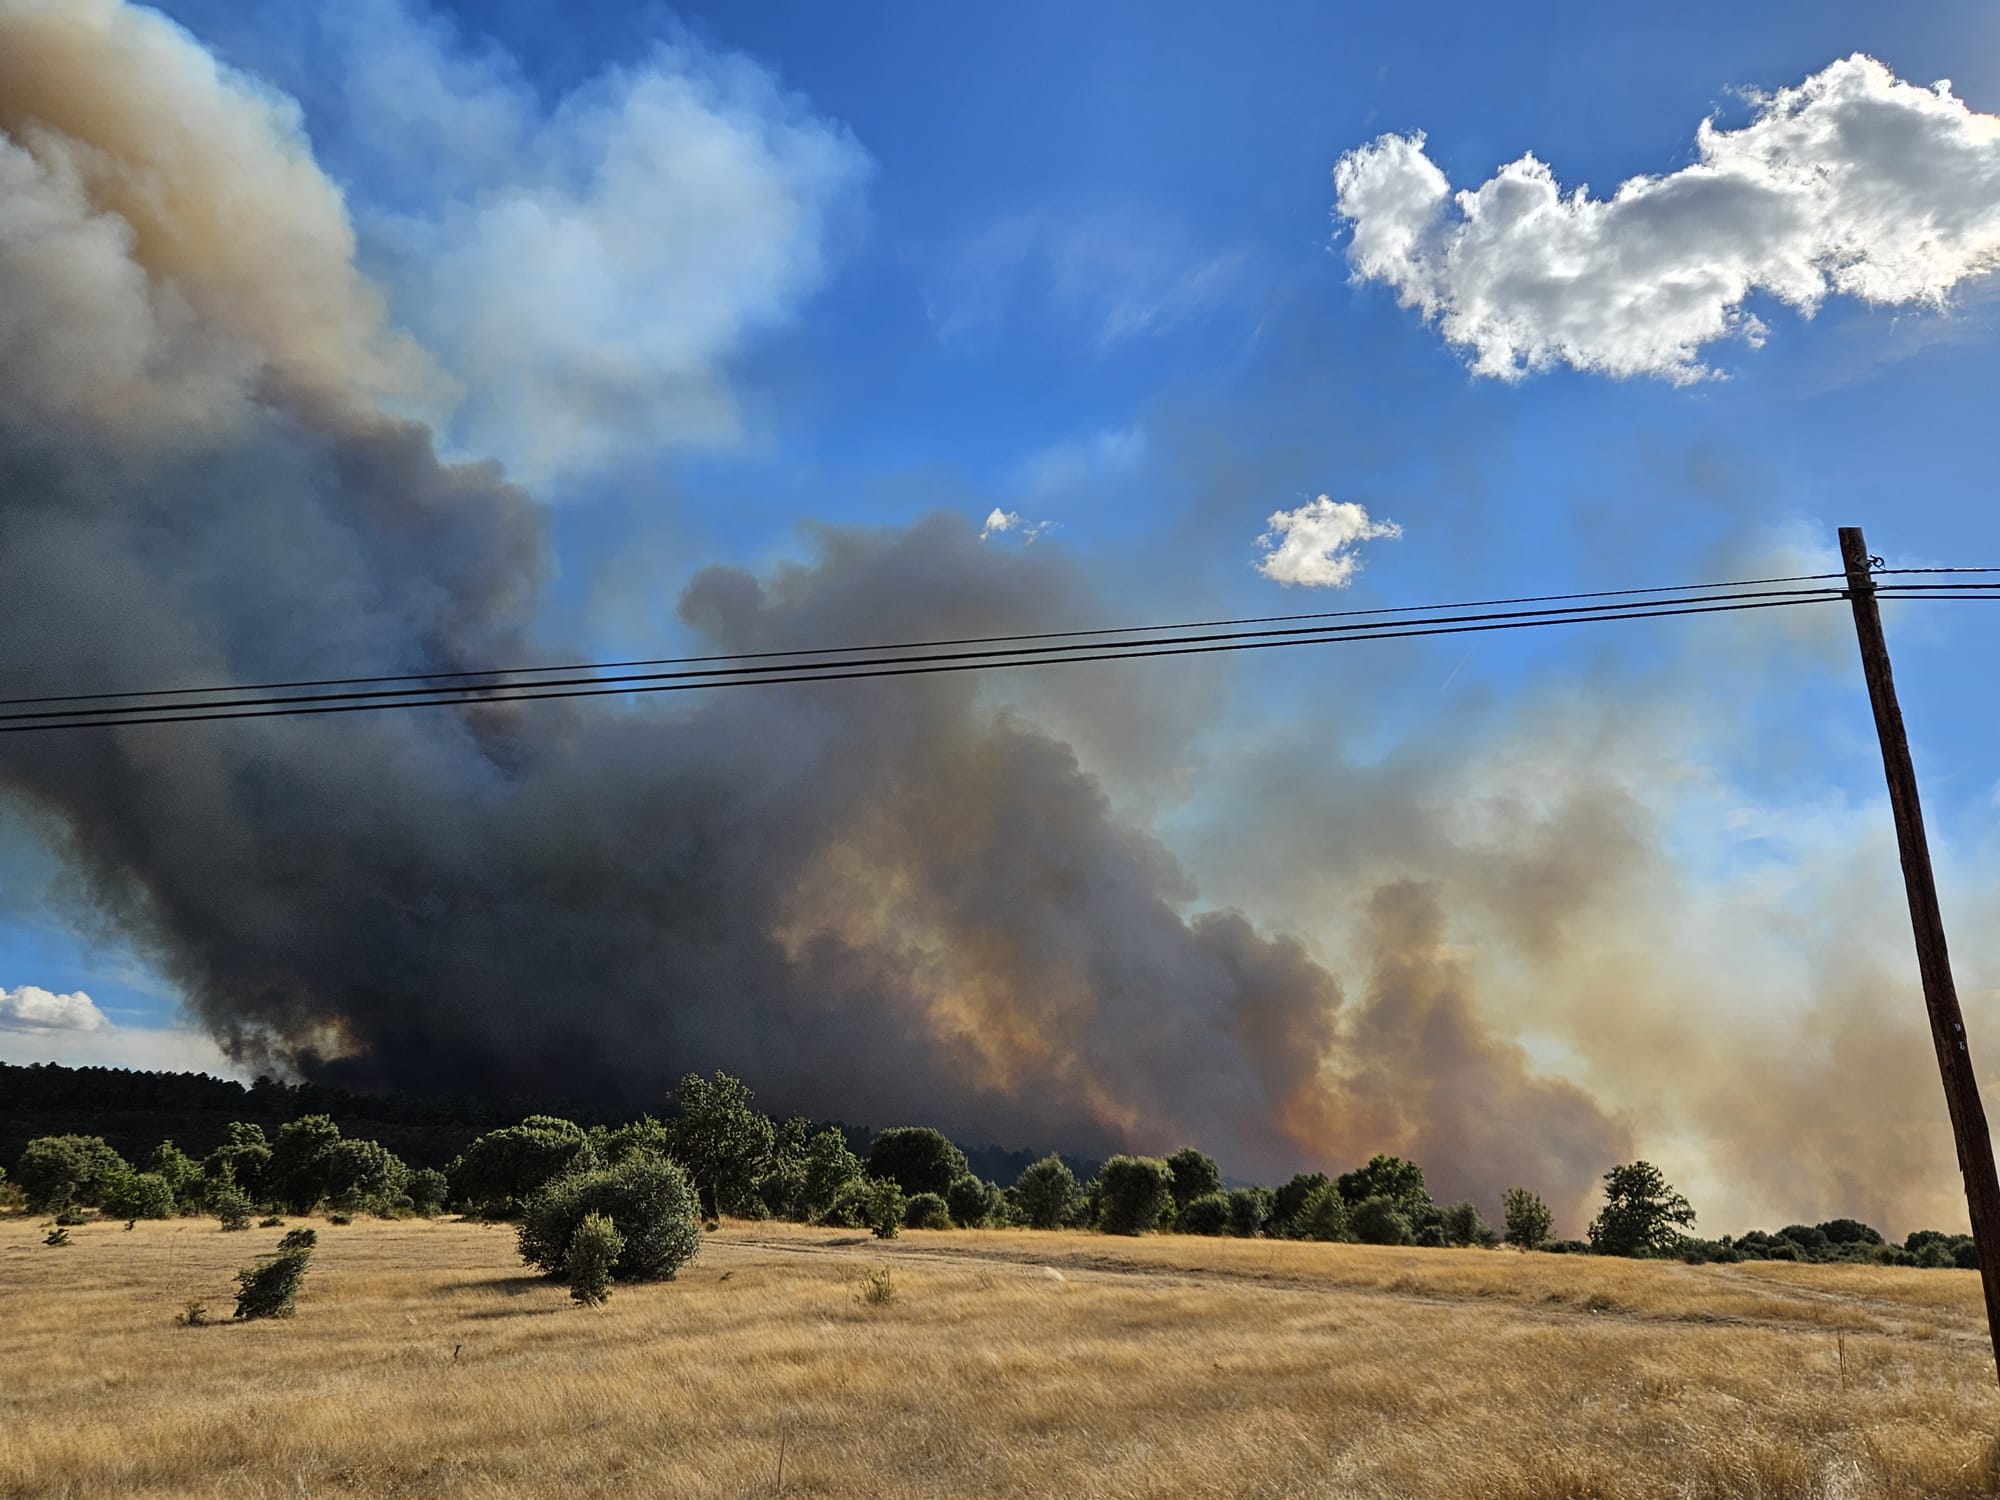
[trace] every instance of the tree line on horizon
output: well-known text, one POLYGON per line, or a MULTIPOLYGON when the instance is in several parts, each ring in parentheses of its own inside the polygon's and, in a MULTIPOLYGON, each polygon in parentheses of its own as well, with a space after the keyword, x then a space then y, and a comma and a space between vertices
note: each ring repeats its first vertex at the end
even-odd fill
MULTIPOLYGON (((524 1257, 553 1274, 565 1274, 570 1239, 591 1216, 589 1259, 636 1277, 676 1262, 645 1220, 666 1199, 690 1222, 774 1218, 866 1230, 886 1238, 904 1229, 1015 1227, 1297 1239, 1440 1248, 1513 1246, 1522 1250, 1722 1261, 1757 1259, 1973 1267, 1970 1237, 1919 1229, 1898 1246, 1852 1218, 1710 1240, 1693 1236, 1694 1210, 1650 1162, 1619 1164, 1605 1174, 1603 1204, 1583 1239, 1556 1239, 1549 1206, 1526 1186, 1504 1190, 1502 1225, 1490 1226, 1475 1203, 1434 1201, 1419 1164, 1382 1153, 1345 1174, 1299 1173, 1278 1187, 1225 1186, 1217 1161, 1190 1145, 1165 1156, 1116 1155, 1086 1176, 1057 1154, 1030 1162, 1009 1185, 975 1174, 963 1149, 932 1127, 902 1126, 877 1132, 857 1154, 845 1129, 761 1114, 744 1082, 722 1072, 684 1077, 665 1116, 587 1125, 560 1116, 535 1113, 478 1134, 446 1168, 412 1168, 379 1141, 344 1134, 325 1113, 285 1120, 272 1137, 258 1121, 230 1121, 218 1146, 197 1161, 167 1139, 135 1167, 97 1135, 69 1134, 31 1139, 0 1184, 29 1210, 74 1220, 88 1209, 125 1221, 205 1213, 239 1229, 259 1213, 429 1215, 447 1211, 522 1224, 524 1257), (635 1193, 654 1208, 619 1208, 612 1200, 635 1193), (682 1187, 662 1186, 661 1165, 678 1174, 682 1187)), ((685 1227, 669 1239, 693 1248, 685 1227)))

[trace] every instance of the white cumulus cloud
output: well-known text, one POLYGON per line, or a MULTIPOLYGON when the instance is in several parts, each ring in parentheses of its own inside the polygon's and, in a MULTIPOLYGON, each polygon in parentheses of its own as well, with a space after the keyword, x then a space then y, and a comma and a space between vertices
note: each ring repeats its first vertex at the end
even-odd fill
POLYGON ((1263 576, 1286 586, 1346 588, 1361 565, 1355 547, 1368 540, 1400 538, 1403 529, 1396 522, 1372 520, 1363 504, 1321 496, 1293 510, 1273 512, 1267 523, 1269 529, 1258 541, 1264 552, 1256 567, 1263 576))
POLYGON ((1808 315, 1835 293, 1875 304, 1941 304, 1953 287, 2000 264, 2000 118, 1972 111, 1943 81, 1928 89, 1904 82, 1873 58, 1858 53, 1774 94, 1753 96, 1754 116, 1739 129, 1701 123, 1693 163, 1670 174, 1630 178, 1608 198, 1593 198, 1585 184, 1564 195, 1551 167, 1526 154, 1475 189, 1454 192, 1417 135, 1387 135, 1342 157, 1336 169, 1337 213, 1351 228, 1349 258, 1356 280, 1382 282, 1469 356, 1475 373, 1511 380, 1558 363, 1615 376, 1650 375, 1686 383, 1712 374, 1700 351, 1725 337, 1760 346, 1769 330, 1745 305, 1752 294, 1767 294, 1808 315))
POLYGON ((85 992, 55 993, 39 986, 24 984, 12 989, 0 988, 0 1029, 33 1032, 97 1032, 111 1029, 111 1023, 85 992))
POLYGON ((986 541, 1008 533, 1017 534, 1024 545, 1031 544, 1055 524, 1045 520, 1038 521, 1026 519, 1018 512, 995 507, 988 513, 979 540, 986 541))

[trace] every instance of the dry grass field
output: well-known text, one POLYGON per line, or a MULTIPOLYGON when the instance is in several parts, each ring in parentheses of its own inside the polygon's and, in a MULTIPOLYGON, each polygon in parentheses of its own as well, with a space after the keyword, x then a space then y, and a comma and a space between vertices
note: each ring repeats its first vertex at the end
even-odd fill
POLYGON ((1774 1266, 1700 1268, 1483 1252, 1009 1232, 908 1233, 893 1243, 795 1226, 726 1225, 675 1283, 618 1289, 608 1307, 585 1311, 517 1264, 509 1229, 448 1221, 327 1225, 295 1320, 230 1324, 232 1270, 277 1241, 278 1229, 223 1235, 209 1220, 79 1227, 70 1247, 44 1247, 36 1221, 0 1219, 0 1494, 7 1496, 1176 1496, 1479 1497, 1483 1500, 1961 1497, 2000 1495, 2000 1406, 1973 1273, 1774 1266), (867 1273, 886 1266, 895 1295, 884 1305, 861 1296, 867 1273), (222 1323, 179 1328, 175 1312, 200 1297, 222 1323))

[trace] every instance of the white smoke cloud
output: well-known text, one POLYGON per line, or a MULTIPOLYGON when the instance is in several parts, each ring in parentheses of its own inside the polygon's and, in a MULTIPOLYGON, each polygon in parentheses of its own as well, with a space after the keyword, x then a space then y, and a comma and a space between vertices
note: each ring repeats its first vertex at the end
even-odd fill
POLYGON ((1342 157, 1336 169, 1337 214, 1351 226, 1350 260, 1356 280, 1382 282, 1469 356, 1474 373, 1511 380, 1558 363, 1614 376, 1653 375, 1684 384, 1713 374, 1699 351, 1725 337, 1760 346, 1769 330, 1745 305, 1753 294, 1769 294, 1809 316, 1832 293, 1882 305, 1940 304, 1955 286, 2000 264, 2000 118, 1970 110, 1943 81, 1928 90, 1899 80, 1879 61, 1858 53, 1770 96, 1754 96, 1755 117, 1739 130, 1700 125, 1696 162, 1674 173, 1630 178, 1608 199, 1593 199, 1583 184, 1565 197, 1550 166, 1526 154, 1477 188, 1455 193, 1425 151, 1423 134, 1387 135, 1342 157))
POLYGON ((111 1029, 111 1024, 89 995, 81 991, 58 994, 36 985, 24 984, 12 989, 0 988, 0 1029, 30 1032, 97 1032, 111 1029))
POLYGON ((733 441, 741 426, 724 368, 757 334, 782 324, 824 278, 833 228, 869 171, 869 160, 844 127, 817 116, 758 63, 680 37, 592 80, 547 110, 503 55, 471 53, 445 24, 377 0, 330 22, 343 54, 348 102, 374 134, 360 143, 413 201, 406 211, 363 214, 361 223, 395 290, 397 311, 467 388, 453 434, 471 450, 500 456, 530 481, 587 468, 642 445, 733 441))
POLYGON ((1366 540, 1400 538, 1403 529, 1396 522, 1372 520, 1363 504, 1320 496, 1295 510, 1274 512, 1267 521, 1269 529, 1258 541, 1264 553, 1256 568, 1263 576, 1285 586, 1344 588, 1350 583, 1361 562, 1354 548, 1366 540))

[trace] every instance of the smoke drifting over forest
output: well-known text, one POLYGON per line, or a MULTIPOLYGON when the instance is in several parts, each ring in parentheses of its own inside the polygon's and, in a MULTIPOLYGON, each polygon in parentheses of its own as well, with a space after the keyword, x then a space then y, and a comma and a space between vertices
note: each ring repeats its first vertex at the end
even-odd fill
MULTIPOLYGON (((1554 975, 1521 1019, 1614 1081, 1636 1047, 1722 1098, 1713 1055, 1675 1029, 1676 979, 1636 976, 1612 938, 1574 939, 1562 903, 1614 925, 1667 880, 1644 815, 1588 774, 1533 815, 1538 859, 1472 869, 1441 833, 1450 768, 1411 767, 1323 793, 1354 849, 1289 847, 1270 809, 1246 811, 1266 881, 1296 880, 1355 921, 1339 974, 1291 927, 1305 912, 1206 908, 1181 861, 1114 805, 1068 743, 968 678, 739 692, 623 710, 553 703, 11 737, 0 752, 7 797, 31 812, 99 912, 182 989, 194 1014, 243 1057, 406 1088, 600 1091, 645 1106, 686 1069, 739 1071, 772 1106, 881 1124, 916 1118, 1004 1142, 1163 1149, 1194 1139, 1245 1175, 1344 1165, 1381 1148, 1421 1159, 1441 1197, 1532 1183, 1567 1210, 1636 1142, 1660 1089, 1606 1103, 1539 1071, 1481 1000, 1488 974, 1448 900, 1478 890, 1477 924, 1554 975)), ((420 414, 449 405, 453 380, 400 331, 360 271, 346 211, 283 101, 216 66, 185 33, 130 7, 0 0, 0 580, 9 607, 0 670, 13 696, 96 687, 455 669, 563 657, 529 628, 553 564, 545 514, 494 465, 446 461, 420 414)), ((943 514, 897 531, 822 531, 807 562, 762 575, 711 567, 685 589, 679 613, 715 651, 991 632, 1092 614, 1089 585, 1054 553, 982 547, 970 521, 943 514)), ((1857 1207, 1895 1215, 1913 1202, 1890 1174, 1908 1133, 1849 1158, 1857 1207)), ((1729 1119, 1747 1134, 1783 1130, 1810 1102, 1761 1087, 1729 1119)), ((1806 1068, 1800 1090, 1895 1072, 1844 1059, 1806 1068)), ((1247 802, 1272 799, 1284 767, 1250 776, 1247 802)), ((1629 925, 1635 941, 1671 940, 1666 919, 1629 925)))

